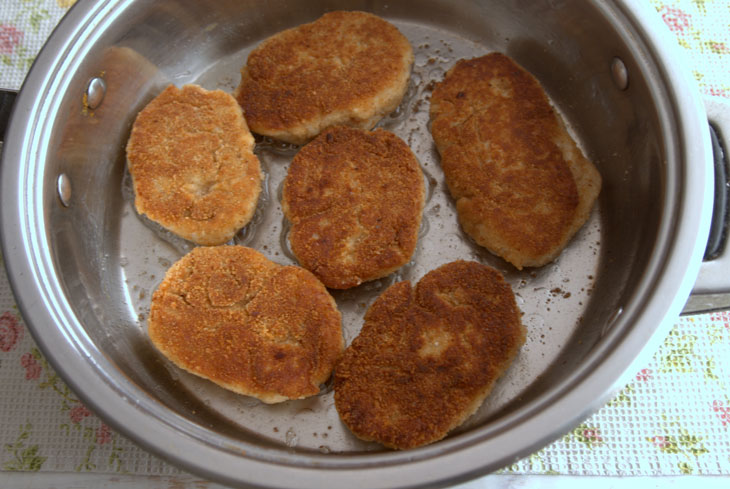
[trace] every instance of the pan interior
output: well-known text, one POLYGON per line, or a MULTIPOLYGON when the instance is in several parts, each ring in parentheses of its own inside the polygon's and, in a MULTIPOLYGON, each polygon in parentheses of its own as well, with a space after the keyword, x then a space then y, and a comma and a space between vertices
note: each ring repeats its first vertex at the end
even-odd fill
MULTIPOLYGON (((333 294, 342 312, 346 343, 358 334, 365 310, 384 289, 400 279, 415 282, 430 270, 455 259, 477 260, 501 270, 514 290, 528 333, 527 344, 479 411, 450 436, 487 428, 490 424, 549 395, 552 388, 573 373, 610 332, 633 293, 648 262, 659 228, 665 160, 659 116, 650 102, 653 98, 637 61, 628 50, 616 52, 618 34, 591 2, 481 2, 453 1, 352 2, 345 4, 326 2, 221 2, 215 10, 193 0, 132 3, 96 42, 68 88, 50 137, 51 157, 44 172, 44 208, 49 220, 49 247, 66 296, 85 336, 114 367, 107 375, 123 386, 129 382, 180 418, 235 443, 305 454, 381 452, 380 445, 358 441, 339 421, 329 385, 313 398, 270 405, 227 391, 174 367, 154 349, 145 333, 151 295, 169 266, 193 246, 167 233, 136 213, 123 149, 136 113, 167 84, 197 83, 206 88, 233 91, 248 52, 269 34, 316 18, 326 11, 338 8, 369 10, 393 22, 411 40, 416 60, 408 92, 400 107, 378 125, 401 136, 418 156, 426 179, 427 197, 417 251, 412 261, 392 276, 333 294), (540 79, 577 140, 601 172, 605 184, 591 218, 556 261, 541 268, 519 271, 475 244, 460 229, 428 127, 428 106, 433 86, 458 59, 478 56, 493 51, 505 52, 540 79), (92 110, 79 104, 89 78, 102 75, 108 88, 102 105, 92 110), (611 75, 611 61, 620 55, 632 76, 629 90, 617 89, 611 75), (53 185, 61 172, 74 184, 73 200, 67 208, 58 203, 53 185)), ((286 243, 287 227, 279 204, 282 180, 297 148, 260 137, 256 150, 267 178, 254 221, 236 235, 233 242, 254 247, 282 265, 296 263, 286 243)))

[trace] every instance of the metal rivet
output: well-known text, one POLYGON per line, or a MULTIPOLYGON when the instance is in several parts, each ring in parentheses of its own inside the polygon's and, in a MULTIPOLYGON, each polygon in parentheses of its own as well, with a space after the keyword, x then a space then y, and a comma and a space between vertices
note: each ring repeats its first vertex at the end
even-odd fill
POLYGON ((621 90, 626 90, 629 84, 628 71, 624 63, 620 58, 617 57, 612 60, 611 67, 611 72, 613 80, 616 86, 621 90))
POLYGON ((106 83, 101 77, 94 77, 89 81, 86 92, 86 106, 90 109, 95 109, 100 106, 105 95, 106 91, 106 83))
POLYGON ((60 200, 62 204, 66 207, 70 205, 72 193, 71 183, 69 178, 64 172, 58 176, 57 181, 57 192, 60 200))

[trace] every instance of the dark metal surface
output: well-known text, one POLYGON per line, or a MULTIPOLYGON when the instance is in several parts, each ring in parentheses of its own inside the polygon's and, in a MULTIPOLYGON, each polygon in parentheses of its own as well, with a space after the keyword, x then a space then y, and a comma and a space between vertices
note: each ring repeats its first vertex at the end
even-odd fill
POLYGON ((6 130, 17 93, 14 91, 0 90, 0 145, 4 139, 4 135, 6 130))
POLYGON ((714 190, 715 194, 711 228, 703 259, 709 261, 717 258, 721 253, 726 245, 727 237, 728 205, 728 193, 729 189, 728 172, 728 162, 725 151, 720 142, 717 131, 711 123, 709 127, 711 136, 715 174, 715 186, 714 190))

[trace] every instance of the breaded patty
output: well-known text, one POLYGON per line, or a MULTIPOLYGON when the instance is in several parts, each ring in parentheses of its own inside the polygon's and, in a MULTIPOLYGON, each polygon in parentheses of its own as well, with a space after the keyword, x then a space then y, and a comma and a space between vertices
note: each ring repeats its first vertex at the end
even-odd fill
POLYGON ((340 126, 329 129, 301 149, 294 157, 284 183, 282 206, 285 215, 291 223, 289 238, 291 248, 301 265, 312 272, 328 287, 338 289, 354 287, 361 283, 388 275, 409 261, 416 247, 424 200, 424 181, 418 160, 404 141, 394 134, 384 130, 369 131, 340 126))
POLYGON ((341 316, 333 299, 322 284, 309 272, 299 267, 278 265, 251 248, 224 245, 212 247, 196 247, 172 266, 153 295, 148 324, 149 335, 155 346, 177 366, 235 392, 255 397, 268 404, 310 396, 319 393, 319 386, 327 380, 343 349, 341 316))
POLYGON ((303 144, 328 127, 342 124, 370 130, 379 120, 397 107, 406 91, 413 61, 412 47, 395 26, 377 16, 363 12, 335 11, 324 15, 316 21, 283 31, 265 40, 251 52, 241 72, 241 81, 236 91, 236 97, 243 109, 247 122, 253 132, 296 144, 303 144))
POLYGON ((240 107, 232 96, 220 90, 208 91, 196 85, 187 85, 179 89, 171 84, 147 105, 136 117, 127 146, 127 157, 134 188, 136 210, 181 237, 202 245, 215 245, 227 242, 235 233, 249 222, 255 211, 261 189, 261 174, 259 162, 253 151, 254 140, 243 118, 240 107))
POLYGON ((478 243, 518 268, 543 265, 555 259, 579 228, 586 222, 600 190, 601 178, 597 170, 576 145, 536 79, 505 55, 494 53, 478 58, 459 61, 436 86, 432 94, 430 113, 432 134, 439 152, 448 187, 456 203, 460 222, 464 230, 478 243))
POLYGON ((496 380, 508 367, 524 342, 526 333, 511 288, 496 270, 475 262, 457 261, 442 266, 426 274, 414 288, 407 282, 399 282, 387 289, 367 311, 361 332, 347 349, 335 368, 334 383, 336 408, 342 420, 357 437, 398 449, 413 448, 440 440, 477 410, 491 390, 496 380))

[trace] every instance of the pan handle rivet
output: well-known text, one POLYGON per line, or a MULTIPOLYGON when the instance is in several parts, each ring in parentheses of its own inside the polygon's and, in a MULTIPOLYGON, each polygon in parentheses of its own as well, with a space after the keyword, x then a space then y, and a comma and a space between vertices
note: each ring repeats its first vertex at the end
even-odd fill
POLYGON ((611 63, 611 74, 614 82, 617 87, 621 90, 626 90, 629 84, 628 71, 623 61, 619 57, 614 57, 611 63))
POLYGON ((95 109, 100 106, 105 95, 107 87, 105 81, 99 77, 94 77, 89 80, 86 91, 86 106, 90 109, 95 109))
POLYGON ((71 200, 72 193, 71 182, 69 178, 65 173, 61 173, 57 179, 57 193, 61 203, 66 207, 69 207, 71 200))

